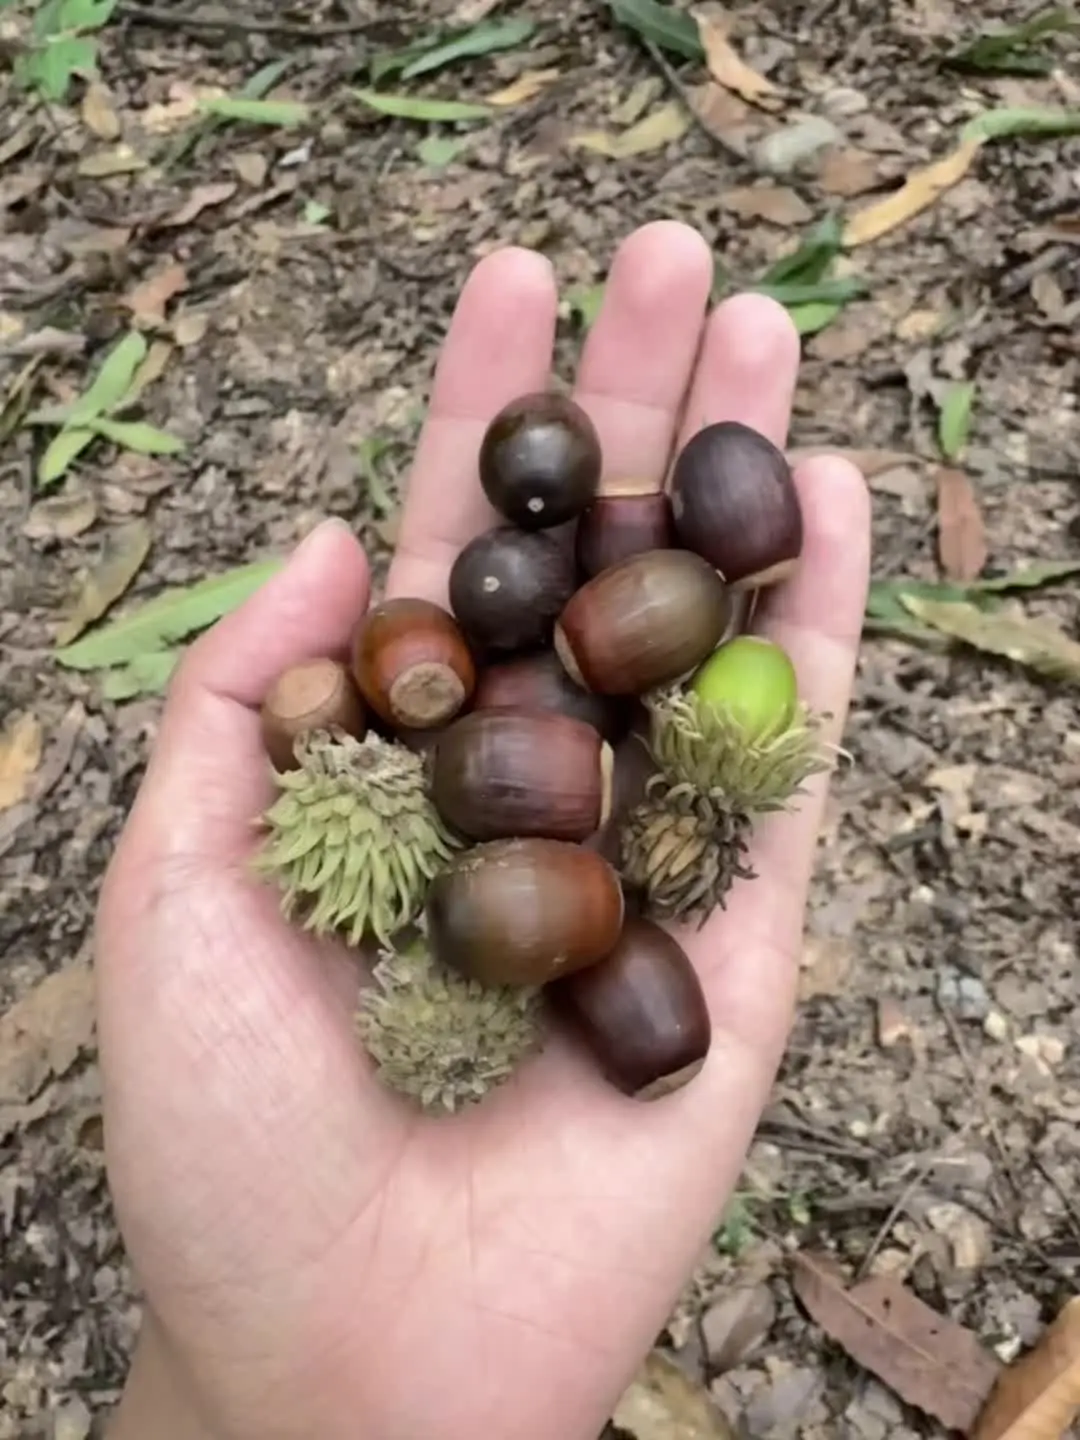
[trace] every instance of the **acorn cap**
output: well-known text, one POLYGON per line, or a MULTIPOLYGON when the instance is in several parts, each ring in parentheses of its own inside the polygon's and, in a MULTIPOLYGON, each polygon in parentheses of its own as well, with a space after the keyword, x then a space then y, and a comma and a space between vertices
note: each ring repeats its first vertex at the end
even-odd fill
POLYGON ((725 908, 727 897, 736 879, 754 880, 756 874, 746 861, 752 825, 748 816, 694 800, 689 794, 667 791, 659 776, 645 800, 630 812, 619 831, 620 869, 624 883, 638 893, 642 914, 655 921, 698 921, 702 926, 716 908, 725 908))

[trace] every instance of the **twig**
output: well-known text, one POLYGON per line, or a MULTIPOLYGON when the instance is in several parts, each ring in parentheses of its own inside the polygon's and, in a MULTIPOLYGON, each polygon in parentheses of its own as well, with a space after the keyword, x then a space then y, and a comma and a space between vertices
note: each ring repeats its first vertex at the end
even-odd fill
POLYGON ((640 39, 643 46, 673 92, 686 108, 693 123, 706 137, 724 153, 745 164, 747 158, 744 152, 706 119, 699 111, 688 88, 675 69, 652 40, 642 34, 640 39))
POLYGON ((251 19, 221 12, 215 14, 204 11, 191 12, 122 0, 119 10, 123 16, 150 25, 177 30, 230 30, 241 33, 286 36, 312 41, 364 33, 382 21, 370 19, 340 22, 310 23, 251 19))
POLYGON ((940 1157, 932 1150, 924 1159, 896 1199, 874 1237, 859 1268, 856 1280, 860 1281, 866 1278, 873 1262, 896 1222, 916 1192, 926 1179, 940 1157))
MULTIPOLYGON (((984 1102, 981 1108, 989 1132, 1001 1159, 1003 1170, 1012 1190, 1016 1202, 1022 1202, 1024 1191, 1014 1170, 1001 1133, 988 1105, 984 1102)), ((945 1005, 938 1001, 937 1008, 948 1030, 970 1080, 974 1092, 981 1097, 982 1089, 977 1072, 965 1045, 956 1021, 945 1005)))

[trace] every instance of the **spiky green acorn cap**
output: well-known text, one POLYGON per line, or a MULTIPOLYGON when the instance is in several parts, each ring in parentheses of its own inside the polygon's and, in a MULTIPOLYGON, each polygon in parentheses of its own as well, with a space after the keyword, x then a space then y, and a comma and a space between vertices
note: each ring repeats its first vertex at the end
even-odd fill
POLYGON ((543 1036, 540 989, 525 987, 488 987, 466 978, 437 961, 422 938, 406 947, 384 953, 373 970, 374 983, 362 992, 356 1019, 357 1030, 376 1067, 376 1074, 389 1089, 412 1099, 427 1113, 451 1113, 478 1102, 509 1079, 525 1059, 541 1047, 543 1036))
POLYGON ((273 774, 280 793, 261 820, 267 835, 253 862, 256 873, 275 882, 281 890, 283 913, 316 934, 336 932, 354 946, 371 937, 388 947, 394 934, 421 914, 430 880, 461 844, 445 825, 428 797, 424 759, 396 741, 388 741, 371 731, 360 741, 340 730, 310 732, 296 743, 299 768, 273 774))
POLYGON ((828 717, 815 714, 796 696, 792 664, 780 646, 749 636, 741 636, 726 643, 700 667, 687 685, 669 685, 645 698, 649 719, 647 744, 669 787, 689 787, 693 795, 710 800, 719 811, 747 814, 786 809, 811 775, 831 768, 830 747, 821 740, 821 724, 828 717))
POLYGON ((706 798, 695 796, 688 786, 676 791, 663 785, 663 777, 656 776, 643 801, 630 812, 620 828, 620 866, 624 883, 640 895, 645 916, 657 921, 689 921, 695 918, 703 925, 716 908, 725 908, 727 896, 736 879, 754 879, 754 872, 746 861, 751 825, 748 816, 721 808, 706 798))

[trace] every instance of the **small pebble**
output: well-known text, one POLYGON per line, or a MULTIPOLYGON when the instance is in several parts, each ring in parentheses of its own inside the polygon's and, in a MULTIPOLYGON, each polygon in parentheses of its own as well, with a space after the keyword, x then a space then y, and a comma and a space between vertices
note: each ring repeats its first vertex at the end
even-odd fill
POLYGON ((983 1023, 983 1029, 988 1038, 1000 1042, 1004 1041, 1008 1034, 1008 1023, 1005 1017, 999 1012, 992 1009, 985 1017, 983 1023))
POLYGON ((834 123, 823 116, 810 116, 801 121, 781 129, 767 136, 755 147, 753 157, 760 169, 776 174, 787 174, 828 146, 838 143, 845 137, 834 123))
POLYGON ((973 976, 962 973, 953 967, 943 965, 938 969, 937 986, 937 996, 939 1004, 962 1020, 983 1021, 991 1009, 990 997, 982 982, 973 976))

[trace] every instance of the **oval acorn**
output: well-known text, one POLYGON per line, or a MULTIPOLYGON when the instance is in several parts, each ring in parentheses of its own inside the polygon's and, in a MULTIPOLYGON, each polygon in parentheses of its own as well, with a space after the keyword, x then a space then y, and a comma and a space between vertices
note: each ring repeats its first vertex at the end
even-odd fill
POLYGON ((459 972, 486 985, 541 985, 600 961, 617 943, 625 914, 622 889, 614 868, 601 855, 573 843, 544 838, 495 840, 475 847, 457 857, 437 873, 428 890, 426 912, 430 945, 437 958, 459 972))
POLYGON ((454 618, 438 605, 424 599, 403 597, 387 600, 372 608, 360 623, 353 642, 352 670, 360 691, 372 710, 388 725, 423 731, 444 724, 460 711, 472 695, 476 679, 475 664, 467 642, 454 618))
POLYGON ((670 488, 676 533, 680 544, 704 557, 732 587, 747 588, 775 584, 793 572, 802 550, 804 529, 802 511, 791 468, 783 452, 764 435, 741 422, 727 421, 705 426, 688 441, 674 461, 670 488))
POLYGON ((676 543, 670 497, 666 493, 656 491, 648 481, 636 485, 632 482, 619 482, 604 486, 603 491, 581 516, 576 529, 575 550, 578 568, 589 579, 630 556, 650 550, 670 548, 676 543))
POLYGON ((549 640, 554 623, 576 586, 576 574, 570 550, 548 533, 523 531, 507 524, 472 539, 457 556, 450 573, 449 594, 451 608, 468 639, 485 650, 515 650, 540 645, 549 640))
POLYGON ((570 398, 555 392, 531 392, 508 403, 491 421, 482 440, 479 457, 480 482, 489 501, 508 521, 529 532, 550 528, 574 519, 596 496, 602 467, 602 455, 598 432, 588 414, 570 398))
POLYGON ((283 771, 299 768, 300 762, 295 753, 295 743, 301 736, 317 730, 339 729, 359 740, 366 734, 366 717, 362 701, 347 667, 330 658, 318 658, 291 666, 277 678, 267 693, 260 710, 260 728, 264 748, 275 769, 283 771))
POLYGON ((614 743, 623 738, 632 723, 634 702, 623 698, 598 695, 583 689, 572 680, 552 648, 490 664, 480 670, 472 702, 473 711, 509 707, 534 711, 559 713, 592 725, 607 742, 614 743))
POLYGON ((727 626, 732 604, 725 586, 713 566, 689 550, 653 550, 629 557, 586 582, 569 601, 554 629, 555 650, 573 680, 590 690, 606 694, 639 695, 690 672, 716 647, 727 626))
POLYGON ((476 711, 460 718, 440 735, 431 760, 431 799, 443 820, 474 841, 534 836, 571 841, 584 841, 605 823, 610 811, 613 762, 612 750, 590 724, 552 712, 542 713, 507 708, 476 711))
POLYGON ((744 635, 732 639, 718 648, 697 670, 688 686, 699 702, 715 710, 724 710, 738 725, 741 733, 747 743, 762 744, 788 727, 795 713, 798 701, 797 677, 791 660, 782 647, 761 637, 744 635))
POLYGON ((658 1099, 687 1085, 703 1068, 711 1043, 711 1020, 702 987, 693 965, 675 939, 654 922, 636 916, 627 918, 617 945, 598 964, 556 981, 546 992, 555 1009, 566 1017, 598 1062, 607 1078, 624 1093, 642 1101, 658 1099))

